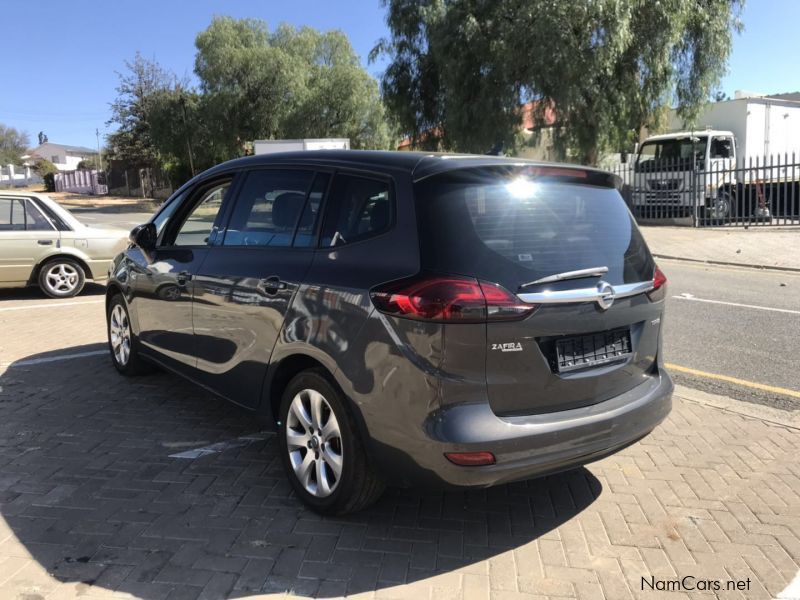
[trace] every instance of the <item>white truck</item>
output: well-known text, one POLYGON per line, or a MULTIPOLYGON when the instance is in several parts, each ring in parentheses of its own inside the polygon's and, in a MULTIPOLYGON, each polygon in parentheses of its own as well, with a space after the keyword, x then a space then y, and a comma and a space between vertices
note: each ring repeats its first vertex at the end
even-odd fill
POLYGON ((314 150, 328 150, 332 149, 345 150, 350 150, 350 140, 347 138, 308 138, 304 139, 268 140, 257 140, 253 142, 253 150, 256 155, 280 152, 314 150))
POLYGON ((800 219, 800 209, 800 101, 751 95, 737 91, 735 99, 710 104, 700 113, 697 129, 684 129, 675 111, 671 111, 668 126, 674 133, 651 136, 640 145, 631 173, 631 198, 634 210, 642 217, 669 217, 692 216, 700 220, 728 221, 735 220, 761 220, 776 217, 800 219))

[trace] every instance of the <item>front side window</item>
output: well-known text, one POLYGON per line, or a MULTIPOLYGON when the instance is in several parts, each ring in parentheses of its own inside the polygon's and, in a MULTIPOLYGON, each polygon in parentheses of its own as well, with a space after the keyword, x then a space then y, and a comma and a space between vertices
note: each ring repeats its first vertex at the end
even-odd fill
POLYGON ((208 244, 216 220, 226 194, 232 182, 226 181, 211 186, 201 193, 201 197, 194 205, 178 231, 174 242, 174 246, 200 246, 208 244))
POLYGON ((356 176, 338 174, 334 178, 326 208, 321 242, 321 246, 328 247, 352 243, 373 237, 387 231, 391 225, 394 210, 388 182, 356 176))
POLYGON ((248 174, 239 194, 223 242, 224 246, 274 246, 285 247, 291 245, 293 236, 304 208, 307 193, 314 174, 310 171, 288 170, 255 170, 248 174))
POLYGON ((169 200, 167 202, 157 213, 152 219, 152 222, 156 228, 157 235, 160 236, 165 227, 170 220, 172 216, 177 210, 177 208, 181 205, 188 194, 188 191, 185 191, 169 200))
POLYGON ((731 138, 714 138, 711 145, 710 156, 712 158, 719 158, 724 159, 731 158, 733 154, 732 146, 733 146, 731 138))
POLYGON ((0 198, 0 231, 20 231, 25 229, 25 217, 21 199, 15 198, 0 198))

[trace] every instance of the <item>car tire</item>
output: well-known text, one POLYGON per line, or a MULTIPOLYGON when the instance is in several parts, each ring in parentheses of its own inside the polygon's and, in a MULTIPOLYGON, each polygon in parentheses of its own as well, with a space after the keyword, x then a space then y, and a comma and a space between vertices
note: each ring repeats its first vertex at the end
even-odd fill
POLYGON ((48 296, 52 298, 72 298, 81 292, 85 284, 85 273, 83 267, 76 261, 66 258, 55 258, 46 262, 40 267, 38 275, 38 284, 41 290, 48 296))
POLYGON ((109 349, 112 361, 117 371, 126 376, 132 376, 150 373, 155 370, 154 366, 142 359, 139 352, 138 341, 132 330, 127 305, 122 294, 116 294, 109 300, 107 312, 107 328, 109 349))
POLYGON ((383 492, 385 485, 370 465, 355 421, 341 393, 329 380, 324 371, 314 369, 301 372, 290 381, 283 392, 279 415, 279 445, 286 474, 296 494, 309 508, 322 515, 341 515, 359 511, 374 503, 383 492))

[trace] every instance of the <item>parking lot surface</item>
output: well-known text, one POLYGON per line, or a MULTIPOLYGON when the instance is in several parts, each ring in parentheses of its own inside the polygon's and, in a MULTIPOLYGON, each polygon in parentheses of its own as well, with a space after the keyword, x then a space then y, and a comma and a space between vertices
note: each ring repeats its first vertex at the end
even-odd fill
POLYGON ((244 412, 167 373, 126 380, 117 374, 106 355, 102 287, 93 287, 70 301, 45 299, 35 291, 0 291, 0 598, 215 598, 283 594, 302 597, 457 598, 571 598, 588 599, 775 598, 790 593, 800 559, 800 431, 677 398, 672 416, 648 438, 612 457, 568 473, 491 489, 456 493, 391 489, 372 509, 343 519, 321 518, 300 506, 283 475, 274 438, 244 412), (721 584, 721 591, 700 591, 706 580, 721 584))

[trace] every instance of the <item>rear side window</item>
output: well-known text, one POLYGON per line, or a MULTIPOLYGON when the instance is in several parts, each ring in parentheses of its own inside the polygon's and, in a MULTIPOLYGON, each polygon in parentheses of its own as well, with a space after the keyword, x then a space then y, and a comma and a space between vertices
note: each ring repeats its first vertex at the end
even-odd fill
POLYGON ((239 195, 227 229, 223 244, 227 246, 291 246, 296 225, 297 226, 304 208, 308 190, 313 178, 313 171, 280 170, 259 170, 248 173, 239 195))
POLYGON ((389 182, 350 175, 337 174, 334 179, 326 206, 321 242, 322 247, 338 246, 364 240, 382 233, 389 229, 393 220, 394 209, 389 182))
POLYGON ((52 224, 32 201, 26 199, 25 203, 26 221, 26 230, 31 231, 50 231, 54 230, 54 226, 52 224))
POLYGON ((0 231, 49 231, 54 229, 53 225, 46 218, 31 201, 25 198, 0 198, 0 231))
POLYGON ((330 175, 326 173, 317 173, 300 220, 293 244, 296 247, 310 247, 314 245, 320 219, 319 214, 321 203, 330 179, 330 175))
POLYGON ((416 184, 415 193, 424 268, 446 273, 469 275, 502 284, 514 292, 523 284, 554 274, 595 267, 608 267, 608 273, 602 278, 612 284, 646 281, 653 277, 654 263, 643 239, 620 195, 614 187, 592 184, 596 175, 576 169, 565 171, 566 176, 555 175, 557 169, 547 168, 547 176, 538 176, 533 169, 516 167, 464 169, 430 178, 416 184))

